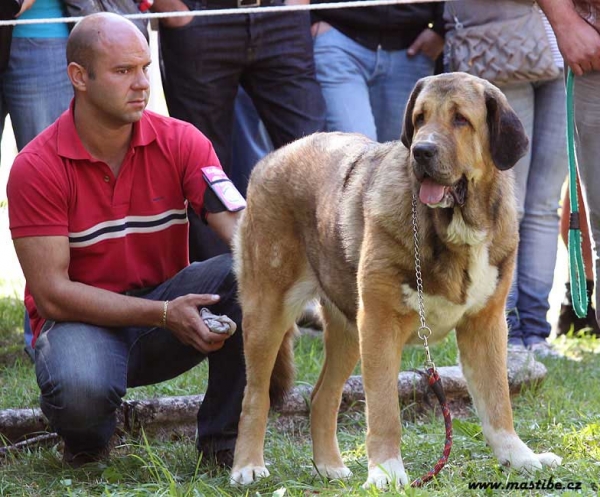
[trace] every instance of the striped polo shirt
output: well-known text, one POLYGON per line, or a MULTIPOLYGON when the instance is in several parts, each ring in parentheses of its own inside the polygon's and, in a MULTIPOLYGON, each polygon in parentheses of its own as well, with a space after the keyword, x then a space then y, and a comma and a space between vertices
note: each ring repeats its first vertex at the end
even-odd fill
MULTIPOLYGON (((10 226, 13 239, 23 237, 68 236, 70 247, 69 275, 71 280, 116 292, 155 286, 167 280, 189 264, 188 251, 188 228, 186 210, 188 202, 198 214, 202 211, 204 193, 207 187, 201 171, 203 167, 220 165, 210 141, 193 126, 182 121, 145 111, 141 120, 134 124, 130 146, 116 178, 105 162, 94 159, 84 147, 76 132, 72 105, 56 122, 31 141, 17 156, 11 169, 7 188, 10 226)), ((30 316, 35 338, 39 333, 44 321, 38 314, 33 298, 26 286, 25 304, 30 316)))

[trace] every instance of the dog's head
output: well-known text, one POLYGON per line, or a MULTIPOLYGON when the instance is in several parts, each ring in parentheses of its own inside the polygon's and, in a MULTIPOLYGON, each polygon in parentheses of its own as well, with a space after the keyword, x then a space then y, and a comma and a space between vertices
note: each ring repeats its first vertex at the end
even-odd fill
POLYGON ((506 170, 512 167, 526 153, 529 141, 519 119, 500 90, 485 80, 463 73, 449 73, 425 78, 418 81, 409 99, 404 118, 404 125, 401 137, 402 142, 410 151, 410 161, 418 187, 420 200, 431 207, 445 208, 463 204, 466 200, 469 186, 485 176, 489 177, 490 169, 506 170))

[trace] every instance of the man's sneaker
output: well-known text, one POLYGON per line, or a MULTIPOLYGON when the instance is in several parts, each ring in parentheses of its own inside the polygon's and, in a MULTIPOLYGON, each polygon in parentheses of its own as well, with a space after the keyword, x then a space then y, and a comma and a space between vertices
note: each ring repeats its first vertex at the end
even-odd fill
POLYGON ((529 352, 522 340, 518 340, 509 338, 508 344, 507 347, 508 354, 518 354, 527 353, 529 352))
POLYGON ((74 453, 65 443, 62 461, 64 465, 74 469, 79 468, 84 465, 108 461, 110 453, 110 447, 108 446, 98 451, 90 452, 84 452, 74 453))
POLYGON ((538 358, 562 358, 565 356, 557 351, 552 345, 545 341, 541 341, 528 345, 528 349, 538 358))

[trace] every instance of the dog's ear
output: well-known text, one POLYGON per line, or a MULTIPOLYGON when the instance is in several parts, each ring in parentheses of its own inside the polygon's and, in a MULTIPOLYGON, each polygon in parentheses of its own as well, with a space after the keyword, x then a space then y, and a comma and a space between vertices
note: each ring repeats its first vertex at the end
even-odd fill
POLYGON ((405 109, 403 130, 401 136, 401 141, 406 148, 410 148, 414 132, 414 128, 412 118, 412 116, 416 100, 419 94, 422 90, 424 86, 424 78, 418 80, 410 96, 405 109))
POLYGON ((507 103, 500 91, 495 88, 494 89, 486 90, 485 94, 487 113, 487 121, 489 136, 489 143, 491 156, 494 163, 499 170, 506 170, 512 168, 520 158, 524 156, 528 149, 529 141, 522 124, 520 120, 514 111, 507 103))

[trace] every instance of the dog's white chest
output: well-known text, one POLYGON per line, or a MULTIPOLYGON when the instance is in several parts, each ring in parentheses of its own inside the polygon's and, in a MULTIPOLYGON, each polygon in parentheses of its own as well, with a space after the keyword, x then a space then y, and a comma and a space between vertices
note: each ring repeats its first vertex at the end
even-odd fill
MULTIPOLYGON (((483 308, 496 289, 498 281, 498 268, 489 264, 488 246, 484 244, 468 247, 471 252, 471 264, 468 271, 470 283, 466 292, 467 297, 464 304, 456 304, 443 296, 435 295, 435 289, 429 289, 425 286, 423 295, 426 325, 433 330, 434 338, 441 339, 456 326, 464 315, 477 312, 483 308)), ((405 303, 412 309, 418 312, 418 293, 407 285, 403 285, 402 291, 405 296, 405 303)))

